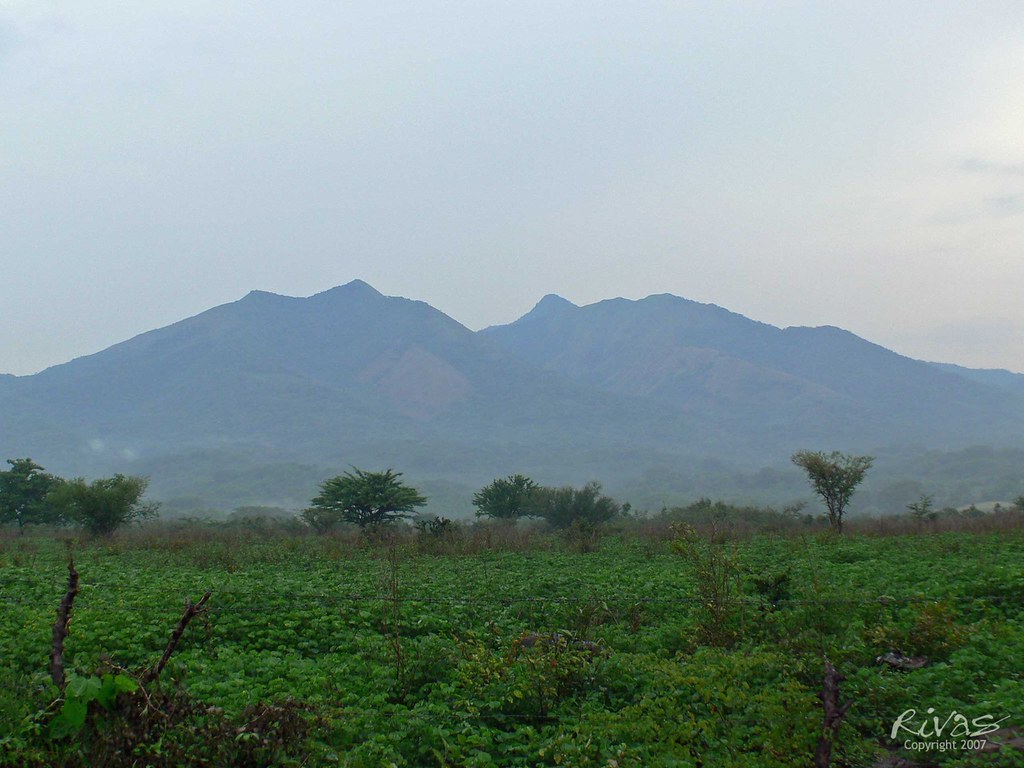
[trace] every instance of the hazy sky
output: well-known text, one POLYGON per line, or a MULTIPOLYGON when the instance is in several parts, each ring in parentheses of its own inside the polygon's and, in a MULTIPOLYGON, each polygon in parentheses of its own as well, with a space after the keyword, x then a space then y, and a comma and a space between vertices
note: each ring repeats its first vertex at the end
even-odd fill
POLYGON ((599 2, 384 1, 202 2, 0 0, 0 372, 30 373, 240 297, 253 288, 304 296, 359 277, 387 293, 425 300, 472 328, 511 321, 551 291, 579 303, 668 292, 719 305, 778 326, 836 324, 907 355, 984 367, 1024 367, 1024 4, 1010 2, 599 2))

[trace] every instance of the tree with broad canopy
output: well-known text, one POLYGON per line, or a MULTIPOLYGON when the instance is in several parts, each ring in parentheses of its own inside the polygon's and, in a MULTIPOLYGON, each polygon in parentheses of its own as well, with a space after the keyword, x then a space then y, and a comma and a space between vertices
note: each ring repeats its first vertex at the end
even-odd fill
POLYGON ((843 518, 850 499, 874 461, 873 457, 847 454, 836 451, 827 454, 820 451, 804 451, 796 452, 791 458, 793 463, 804 469, 813 488, 826 504, 830 526, 836 533, 842 533, 843 518))
POLYGON ((360 527, 384 525, 399 519, 413 516, 416 508, 426 504, 428 499, 400 481, 401 473, 388 469, 382 472, 369 472, 353 467, 351 471, 324 481, 321 485, 321 492, 311 501, 311 506, 301 514, 302 519, 319 532, 326 531, 340 523, 352 523, 360 527))
POLYGON ((88 483, 83 477, 64 482, 50 494, 50 501, 66 520, 81 525, 91 534, 107 536, 123 525, 157 516, 159 504, 142 500, 148 485, 148 478, 117 474, 110 478, 100 478, 88 483))
POLYGON ((516 519, 526 514, 531 496, 538 488, 537 482, 521 474, 515 474, 504 478, 497 478, 474 494, 472 502, 477 511, 476 515, 502 519, 516 519))
POLYGON ((6 460, 12 469, 0 472, 0 523, 16 523, 20 533, 23 533, 25 525, 31 523, 60 523, 60 513, 48 502, 47 497, 62 481, 54 475, 44 472, 42 467, 29 458, 6 460))

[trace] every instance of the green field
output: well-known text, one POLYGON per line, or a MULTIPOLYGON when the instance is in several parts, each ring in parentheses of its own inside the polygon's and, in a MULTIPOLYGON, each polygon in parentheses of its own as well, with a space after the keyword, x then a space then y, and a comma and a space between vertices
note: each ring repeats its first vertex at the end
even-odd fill
POLYGON ((556 538, 476 537, 450 543, 405 537, 396 545, 359 545, 355 538, 198 531, 170 535, 133 532, 108 541, 77 541, 72 549, 81 581, 66 648, 66 665, 80 678, 107 671, 137 672, 160 657, 187 598, 213 590, 208 610, 193 622, 152 694, 142 735, 119 723, 138 711, 120 699, 106 709, 93 701, 83 730, 65 736, 50 729, 62 703, 48 673, 52 625, 67 579, 65 546, 44 536, 9 537, 0 544, 0 765, 101 765, 118 733, 117 750, 133 752, 136 765, 219 764, 193 729, 208 726, 236 764, 379 766, 809 766, 821 732, 821 691, 826 657, 845 675, 840 698, 854 702, 836 736, 833 766, 872 766, 888 754, 942 766, 1024 766, 1024 751, 907 751, 889 737, 893 722, 908 709, 948 716, 1007 718, 999 731, 982 737, 990 745, 1021 736, 1024 722, 1024 532, 892 536, 767 535, 715 544, 700 536, 681 545, 655 538, 607 537, 590 553, 556 538), (929 659, 922 669, 903 671, 876 663, 876 657, 891 650, 929 659), (529 633, 557 634, 526 647, 520 640, 529 633))

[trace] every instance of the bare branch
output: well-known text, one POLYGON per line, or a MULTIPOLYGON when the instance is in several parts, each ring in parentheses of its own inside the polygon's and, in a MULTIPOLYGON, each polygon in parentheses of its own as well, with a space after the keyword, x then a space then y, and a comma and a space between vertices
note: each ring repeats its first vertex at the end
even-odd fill
POLYGON ((50 667, 52 680, 58 688, 63 691, 66 683, 63 659, 64 642, 68 632, 71 611, 76 594, 77 596, 79 575, 74 566, 73 559, 69 554, 68 565, 69 574, 67 590, 59 605, 57 612, 57 617, 52 630, 51 663, 50 667))
POLYGON ((141 682, 147 684, 157 679, 165 667, 171 656, 176 649, 188 625, 195 616, 200 613, 213 593, 208 590, 196 604, 192 603, 190 598, 186 598, 185 610, 169 641, 161 658, 156 666, 148 670, 142 675, 141 682))

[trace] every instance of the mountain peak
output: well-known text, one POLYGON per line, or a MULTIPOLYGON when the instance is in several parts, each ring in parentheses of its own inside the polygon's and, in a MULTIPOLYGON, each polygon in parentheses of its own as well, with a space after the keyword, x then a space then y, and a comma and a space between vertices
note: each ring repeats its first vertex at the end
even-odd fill
POLYGON ((287 298, 287 297, 271 292, 260 290, 251 290, 242 300, 270 300, 287 298))
POLYGON ((311 298, 334 296, 346 296, 383 297, 381 293, 364 281, 359 279, 355 279, 345 284, 334 287, 325 291, 315 294, 311 298))
POLYGON ((700 303, 682 296, 663 291, 662 293, 650 294, 636 301, 641 302, 666 302, 681 303, 696 304, 700 303))
POLYGON ((575 309, 579 307, 568 300, 556 294, 547 294, 537 303, 530 313, 534 315, 540 314, 545 315, 555 312, 567 309, 575 309))

